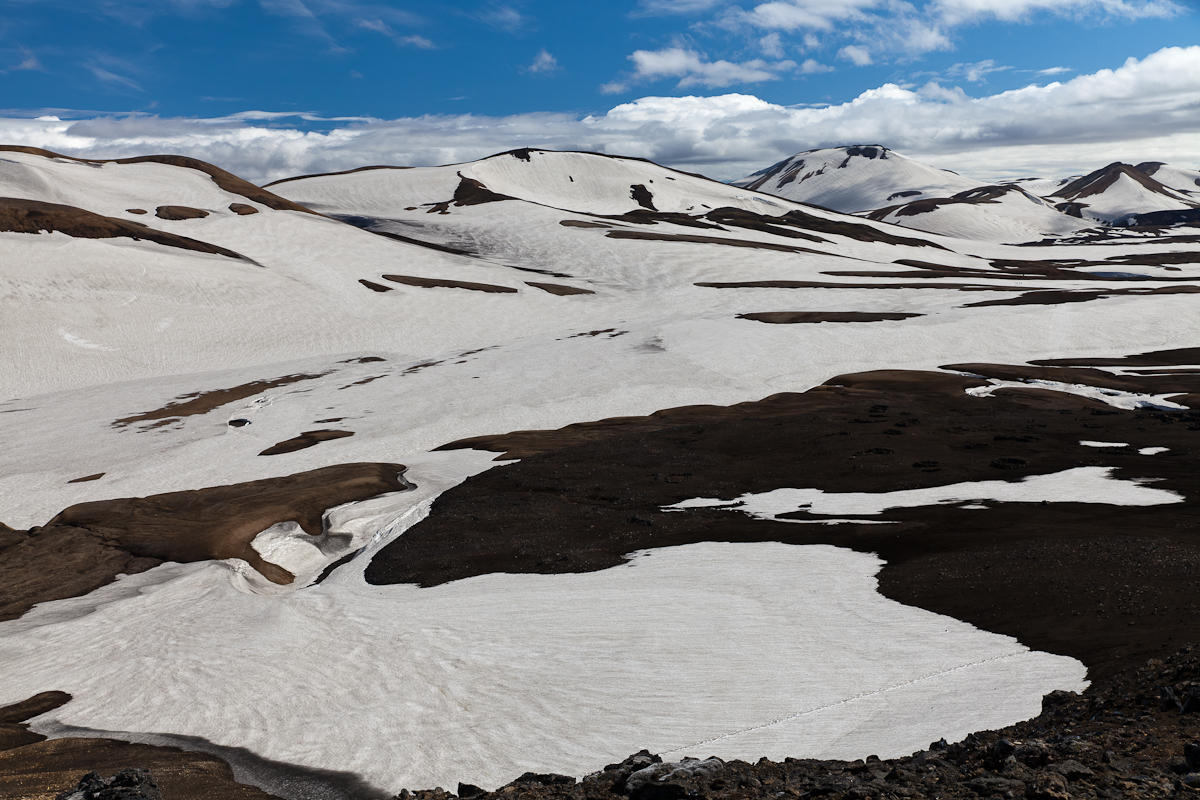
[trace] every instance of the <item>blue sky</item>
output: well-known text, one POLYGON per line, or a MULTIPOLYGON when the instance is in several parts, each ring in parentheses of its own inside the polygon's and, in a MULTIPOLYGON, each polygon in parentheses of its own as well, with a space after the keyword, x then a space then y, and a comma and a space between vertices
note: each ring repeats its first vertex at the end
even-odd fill
MULTIPOLYGON (((1200 11, 1195 0, 652 0, 616 2, 425 2, 333 0, 0 0, 0 105, 8 119, 53 114, 67 120, 106 118, 123 121, 106 139, 92 123, 88 147, 112 149, 119 139, 170 139, 163 121, 223 120, 222 125, 297 133, 351 131, 393 120, 443 120, 444 136, 462 138, 461 115, 491 119, 497 148, 507 144, 505 119, 529 136, 536 133, 537 115, 551 115, 559 123, 608 115, 615 108, 648 98, 752 97, 776 107, 841 106, 887 86, 920 94, 920 103, 962 104, 1015 90, 1098 75, 1167 50, 1200 44, 1200 11)), ((728 156, 691 152, 678 143, 657 149, 634 142, 634 154, 737 171, 728 156)), ((837 128, 812 126, 795 134, 795 149, 831 143, 837 128)), ((703 116, 710 128, 731 111, 688 111, 683 130, 703 116)), ((1006 142, 999 119, 996 130, 977 133, 978 144, 995 147, 1006 142)), ((680 108, 656 105, 658 127, 677 124, 680 108)), ((1200 62, 1184 58, 1162 63, 1162 69, 1200 73, 1200 62)), ((444 147, 402 154, 416 161, 455 156, 444 147)), ((867 125, 860 119, 845 135, 886 131, 886 118, 867 125)), ((1156 111, 1174 117, 1195 111, 1187 84, 1183 107, 1156 111)), ((910 129, 883 144, 909 146, 920 137, 910 129)), ((1052 113, 1054 102, 1045 95, 1030 110, 1052 113)), ((747 165, 769 149, 759 136, 747 165)), ((584 131, 566 137, 572 146, 588 145, 584 131)), ((1127 120, 1126 138, 1148 139, 1127 120)), ((476 137, 461 139, 484 151, 490 145, 476 137)), ((794 143, 780 140, 776 149, 781 158, 794 143)), ((737 115, 759 113, 735 102, 737 115)), ((1034 145, 1027 133, 1009 143, 1034 145)), ((1148 129, 1158 123, 1141 109, 1148 129)), ((1117 101, 1101 92, 1100 104, 1117 101)))

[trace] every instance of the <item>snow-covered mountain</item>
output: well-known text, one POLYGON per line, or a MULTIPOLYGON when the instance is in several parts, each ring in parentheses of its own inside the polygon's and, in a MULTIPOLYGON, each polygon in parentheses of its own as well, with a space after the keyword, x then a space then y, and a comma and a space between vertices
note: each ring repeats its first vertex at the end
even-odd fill
POLYGON ((1157 161, 1133 166, 1115 163, 1087 175, 1055 179, 1025 178, 993 186, 919 163, 880 146, 856 146, 804 152, 732 184, 787 198, 942 235, 998 242, 1019 243, 1076 234, 1098 224, 1130 224, 1139 215, 1190 210, 1200 205, 1200 172, 1173 167, 1157 161))
POLYGON ((1019 185, 982 186, 945 198, 932 198, 879 209, 865 214, 870 219, 889 222, 932 233, 984 241, 1017 243, 1073 234, 1091 227, 1095 223, 1065 214, 1046 201, 1032 194, 1019 185))
POLYGON ((1162 162, 1144 162, 1136 165, 1135 169, 1145 174, 1164 186, 1186 196, 1194 198, 1200 197, 1200 171, 1182 168, 1166 164, 1162 162))
MULTIPOLYGON (((91 162, 19 147, 0 151, 0 584, 18 588, 0 599, 1 708, 53 690, 73 699, 34 720, 33 732, 205 749, 239 764, 239 778, 289 797, 373 797, 460 780, 492 788, 526 771, 582 775, 644 747, 666 754, 748 758, 900 754, 1035 715, 1047 690, 1082 690, 1086 666, 1160 650, 1155 637, 1084 614, 1087 591, 1045 603, 1037 575, 1008 569, 1027 534, 1040 548, 1096 529, 1173 531, 1193 516, 1189 427, 1181 423, 1197 387, 1188 350, 1122 360, 1123 355, 1192 347, 1200 265, 1196 241, 1167 232, 1014 247, 976 235, 997 208, 1037 229, 1047 208, 1017 187, 956 191, 923 214, 887 210, 886 220, 939 219, 968 239, 901 228, 626 158, 520 149, 467 164, 309 176, 259 188, 205 163, 172 157, 91 162)), ((1130 582, 1098 548, 1070 580, 1130 582)), ((856 154, 842 176, 902 157, 856 154)))
POLYGON ((856 145, 806 151, 732 183, 737 186, 846 213, 864 212, 919 199, 942 198, 978 187, 980 183, 952 172, 934 168, 879 145, 856 145))
MULTIPOLYGON (((1053 193, 1050 198, 1067 203, 1073 212, 1086 218, 1109 222, 1114 222, 1133 215, 1165 211, 1177 211, 1200 207, 1200 201, 1192 198, 1182 192, 1168 187, 1149 174, 1151 168, 1148 164, 1145 170, 1118 162, 1114 163, 1074 180, 1053 193)), ((1187 175, 1183 170, 1162 170, 1164 176, 1177 181, 1187 175)))

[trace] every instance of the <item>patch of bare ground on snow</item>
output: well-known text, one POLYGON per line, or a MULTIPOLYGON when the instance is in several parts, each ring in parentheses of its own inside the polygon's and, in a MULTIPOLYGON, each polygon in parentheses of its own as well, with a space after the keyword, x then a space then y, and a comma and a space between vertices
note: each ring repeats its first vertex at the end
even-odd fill
POLYGON ((737 318, 772 324, 803 324, 899 321, 924 315, 916 313, 890 312, 812 312, 792 311, 790 312, 756 312, 737 315, 737 318))
POLYGON ((124 427, 134 423, 155 422, 150 428, 171 423, 187 416, 202 415, 221 406, 290 384, 322 377, 325 373, 319 374, 294 374, 268 380, 255 381, 235 387, 194 393, 181 396, 160 408, 118 419, 111 424, 115 427, 124 427))
POLYGON ((0 620, 18 618, 36 603, 83 595, 114 580, 117 575, 141 573, 165 561, 186 562, 232 558, 242 559, 274 583, 289 584, 294 578, 287 570, 265 561, 250 544, 258 534, 275 524, 292 521, 312 536, 322 534, 324 512, 336 506, 410 488, 401 477, 406 468, 400 464, 360 463, 337 465, 283 477, 137 498, 124 498, 83 503, 66 508, 43 526, 20 532, 0 525, 0 620))
POLYGON ((0 198, 0 231, 22 233, 59 232, 72 237, 95 239, 126 238, 145 241, 191 251, 248 260, 236 252, 198 240, 150 228, 140 223, 105 216, 72 206, 15 198, 0 198))
POLYGON ((270 456, 289 453, 316 446, 322 442, 354 436, 354 432, 341 430, 315 430, 304 432, 298 436, 278 443, 262 451, 259 456, 270 456))
POLYGON ((537 288, 554 295, 561 296, 596 294, 593 290, 553 283, 531 282, 526 281, 526 285, 537 288))
POLYGON ((400 284, 424 288, 448 288, 463 289, 489 293, 518 293, 517 288, 496 285, 447 279, 436 279, 413 276, 393 275, 389 274, 381 276, 386 280, 400 284))

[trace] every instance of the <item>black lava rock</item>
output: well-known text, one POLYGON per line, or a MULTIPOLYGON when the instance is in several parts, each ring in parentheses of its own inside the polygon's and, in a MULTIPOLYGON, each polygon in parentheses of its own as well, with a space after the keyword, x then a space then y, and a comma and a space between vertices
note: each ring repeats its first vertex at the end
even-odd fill
POLYGON ((149 771, 141 769, 125 769, 107 780, 94 771, 83 776, 74 790, 69 790, 58 794, 56 800, 163 800, 162 795, 149 771))

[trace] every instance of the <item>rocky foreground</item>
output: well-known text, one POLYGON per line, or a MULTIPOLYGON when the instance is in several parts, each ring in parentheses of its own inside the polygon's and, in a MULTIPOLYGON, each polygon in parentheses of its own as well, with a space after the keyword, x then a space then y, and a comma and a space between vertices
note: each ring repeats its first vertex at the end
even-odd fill
MULTIPOLYGON (((456 796, 478 800, 539 800, 557 798, 576 800, 647 800, 827 797, 831 798, 960 798, 991 797, 1063 800, 1067 798, 1184 797, 1200 793, 1200 646, 1191 644, 1176 653, 1092 685, 1083 695, 1058 691, 1045 696, 1040 716, 998 731, 979 732, 951 745, 942 740, 907 758, 882 760, 873 756, 850 762, 787 758, 781 764, 763 759, 754 764, 710 758, 668 762, 644 750, 578 781, 571 776, 527 773, 492 793, 460 782, 456 796)), ((148 773, 130 769, 106 781, 93 772, 57 797, 63 800, 172 800, 170 793, 161 794, 148 773)), ((393 800, 444 800, 455 796, 442 788, 402 792, 393 800)))

